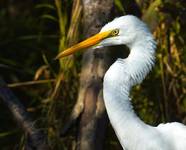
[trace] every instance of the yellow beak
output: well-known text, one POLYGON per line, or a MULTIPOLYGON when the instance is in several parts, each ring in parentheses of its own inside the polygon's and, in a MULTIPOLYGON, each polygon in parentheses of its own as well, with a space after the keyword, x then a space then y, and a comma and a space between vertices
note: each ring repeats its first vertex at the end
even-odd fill
POLYGON ((57 55, 55 59, 58 59, 69 55, 72 54, 77 51, 83 49, 88 48, 97 44, 103 40, 111 35, 112 30, 110 30, 108 31, 102 32, 95 35, 75 45, 61 52, 57 55))

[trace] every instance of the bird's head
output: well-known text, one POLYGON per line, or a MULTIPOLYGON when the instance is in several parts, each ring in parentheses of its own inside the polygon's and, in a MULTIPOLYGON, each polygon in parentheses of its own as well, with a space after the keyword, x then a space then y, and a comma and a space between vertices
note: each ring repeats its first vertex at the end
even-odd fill
POLYGON ((122 45, 124 44, 128 46, 129 47, 131 47, 141 39, 147 35, 151 36, 151 35, 148 29, 144 23, 136 17, 131 15, 127 15, 115 19, 104 26, 102 27, 101 31, 97 34, 63 51, 57 55, 56 59, 69 55, 79 50, 89 48, 100 48, 105 46, 118 45, 122 45))

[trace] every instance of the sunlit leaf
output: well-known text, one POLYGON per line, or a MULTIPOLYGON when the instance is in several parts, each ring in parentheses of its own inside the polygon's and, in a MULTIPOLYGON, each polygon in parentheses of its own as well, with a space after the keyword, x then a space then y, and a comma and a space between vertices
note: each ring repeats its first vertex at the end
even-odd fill
POLYGON ((43 73, 43 72, 47 71, 45 70, 49 68, 48 67, 47 65, 42 65, 44 66, 39 67, 36 72, 34 78, 34 80, 38 80, 43 73))

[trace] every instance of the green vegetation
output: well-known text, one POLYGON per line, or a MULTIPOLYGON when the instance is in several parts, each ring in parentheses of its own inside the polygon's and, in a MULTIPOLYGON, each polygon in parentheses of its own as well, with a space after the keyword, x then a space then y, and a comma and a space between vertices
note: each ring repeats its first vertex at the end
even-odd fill
MULTIPOLYGON (((54 61, 54 57, 61 51, 80 40, 81 37, 80 26, 82 11, 82 7, 78 0, 74 4, 72 0, 42 0, 34 1, 30 0, 22 1, 15 1, 1 0, 0 5, 0 65, 1 75, 11 89, 24 105, 30 113, 38 125, 48 136, 49 145, 56 150, 69 149, 75 140, 73 131, 66 137, 60 138, 59 133, 62 127, 69 116, 77 97, 79 73, 81 68, 81 53, 74 56, 70 56, 65 59, 59 61, 54 61)), ((146 122, 150 124, 155 125, 161 122, 174 121, 178 121, 186 123, 186 37, 186 22, 185 18, 186 12, 186 3, 183 1, 154 0, 146 1, 136 0, 137 3, 142 13, 142 17, 151 27, 158 43, 156 67, 142 84, 134 88, 132 95, 133 103, 136 111, 141 118, 146 122)), ((15 128, 15 123, 6 107, 0 100, 0 107, 1 113, 0 118, 1 122, 0 127, 0 149, 4 150, 23 149, 25 138, 23 133, 19 128, 15 128)), ((115 147, 112 149, 117 149, 118 145, 115 138, 110 133, 105 145, 109 147, 115 147)), ((126 14, 128 13, 123 5, 121 0, 115 0, 116 9, 126 14)))

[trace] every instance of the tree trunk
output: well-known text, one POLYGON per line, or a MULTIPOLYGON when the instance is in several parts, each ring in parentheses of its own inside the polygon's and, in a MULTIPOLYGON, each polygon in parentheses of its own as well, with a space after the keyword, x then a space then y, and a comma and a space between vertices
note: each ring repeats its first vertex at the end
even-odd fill
MULTIPOLYGON (((80 86, 77 104, 81 107, 82 111, 79 121, 77 141, 76 150, 102 150, 103 148, 105 135, 106 125, 108 121, 104 105, 102 93, 102 85, 103 77, 108 67, 111 62, 108 56, 108 47, 100 50, 94 50, 90 49, 85 52, 83 56, 82 68, 81 72, 80 81, 80 86)), ((110 20, 111 16, 111 12, 113 5, 113 0, 95 0, 91 1, 87 0, 82 0, 83 6, 83 29, 84 37, 89 37, 94 34, 99 32, 99 31, 104 24, 110 20)))

